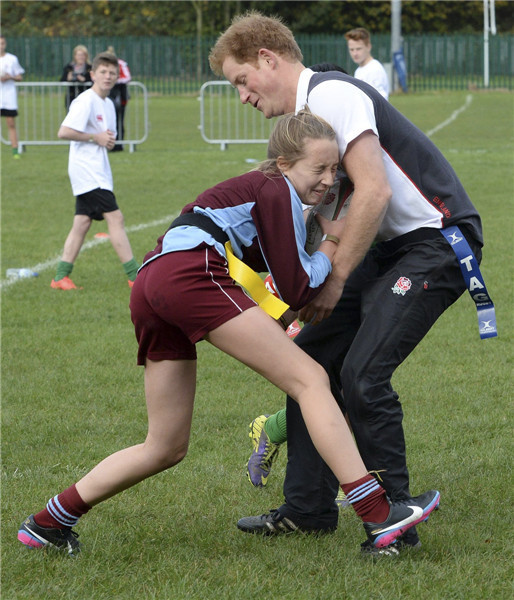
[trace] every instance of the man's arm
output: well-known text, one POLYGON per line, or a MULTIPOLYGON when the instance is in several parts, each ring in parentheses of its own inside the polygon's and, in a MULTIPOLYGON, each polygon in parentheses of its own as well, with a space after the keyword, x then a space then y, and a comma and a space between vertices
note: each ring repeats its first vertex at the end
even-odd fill
POLYGON ((346 216, 344 231, 333 259, 333 268, 322 291, 312 302, 302 309, 299 316, 301 320, 316 323, 329 316, 340 297, 347 279, 362 260, 375 238, 391 197, 391 189, 386 175, 380 144, 376 135, 367 130, 349 144, 342 162, 345 171, 354 184, 354 191, 350 207, 346 216))

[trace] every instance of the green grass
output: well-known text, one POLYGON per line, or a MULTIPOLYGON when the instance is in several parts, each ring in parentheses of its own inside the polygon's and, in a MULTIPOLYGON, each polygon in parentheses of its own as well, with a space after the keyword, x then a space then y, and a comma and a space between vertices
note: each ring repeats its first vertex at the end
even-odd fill
MULTIPOLYGON (((281 503, 286 454, 284 450, 266 490, 253 490, 243 475, 249 448, 246 425, 256 415, 283 407, 283 395, 254 373, 206 344, 199 344, 199 381, 190 451, 183 463, 96 507, 78 526, 85 552, 77 559, 25 549, 16 539, 17 526, 25 516, 42 508, 49 497, 73 483, 108 453, 143 440, 146 432, 142 369, 135 366, 136 345, 128 309, 129 291, 122 268, 108 242, 83 250, 72 276, 84 289, 76 293, 55 293, 48 285, 71 222, 74 204, 67 174, 66 147, 30 147, 20 161, 12 161, 9 148, 2 147, 2 278, 9 267, 41 265, 40 277, 4 287, 2 297, 2 599, 7 600, 35 598, 114 599, 372 599, 506 599, 512 597, 512 536, 509 529, 512 499, 512 236, 513 164, 512 93, 474 93, 470 107, 432 138, 452 163, 483 216, 486 241, 482 271, 497 309, 499 338, 480 341, 473 304, 467 295, 450 308, 396 374, 394 383, 402 398, 413 492, 438 486, 442 495, 441 510, 420 528, 424 552, 372 565, 358 555, 364 532, 355 515, 345 510, 335 535, 320 538, 293 535, 269 540, 243 534, 234 527, 238 517, 262 512, 281 503)), ((123 211, 135 255, 140 261, 182 206, 212 184, 248 170, 245 158, 264 158, 265 146, 232 146, 224 152, 203 142, 198 131, 199 107, 196 98, 153 97, 150 101, 151 136, 134 154, 116 153, 111 156, 117 198, 123 211)), ((467 92, 394 96, 391 101, 425 131, 432 129, 464 103, 467 92)), ((106 228, 96 222, 87 238, 106 228)))

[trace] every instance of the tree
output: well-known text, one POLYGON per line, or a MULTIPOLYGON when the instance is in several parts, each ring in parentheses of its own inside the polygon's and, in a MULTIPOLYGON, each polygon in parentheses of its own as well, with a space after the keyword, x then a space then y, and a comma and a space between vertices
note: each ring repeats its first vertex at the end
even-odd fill
MULTIPOLYGON (((264 0, 160 0, 148 1, 72 0, 65 2, 54 0, 46 1, 2 0, 2 30, 6 36, 42 36, 59 37, 87 35, 98 36, 112 36, 199 35, 217 35, 226 28, 234 15, 252 9, 281 16, 296 34, 341 34, 353 27, 365 26, 374 33, 388 33, 390 29, 390 0, 365 1, 361 0, 280 1, 264 0)), ((438 33, 481 32, 483 28, 483 0, 452 0, 444 2, 437 0, 402 0, 402 32, 406 35, 420 33, 438 33)), ((514 3, 507 0, 496 0, 497 27, 499 32, 514 32, 514 3)))

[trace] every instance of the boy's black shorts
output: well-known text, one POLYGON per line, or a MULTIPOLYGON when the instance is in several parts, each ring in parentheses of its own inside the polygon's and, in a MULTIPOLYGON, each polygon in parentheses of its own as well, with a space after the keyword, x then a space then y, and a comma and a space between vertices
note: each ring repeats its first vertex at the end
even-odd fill
POLYGON ((18 116, 18 111, 15 109, 3 109, 2 107, 1 112, 1 116, 4 117, 14 117, 18 116))
POLYGON ((94 220, 100 221, 104 219, 104 213, 112 212, 119 209, 115 196, 111 191, 99 188, 93 190, 77 196, 75 214, 78 215, 85 215, 94 220))

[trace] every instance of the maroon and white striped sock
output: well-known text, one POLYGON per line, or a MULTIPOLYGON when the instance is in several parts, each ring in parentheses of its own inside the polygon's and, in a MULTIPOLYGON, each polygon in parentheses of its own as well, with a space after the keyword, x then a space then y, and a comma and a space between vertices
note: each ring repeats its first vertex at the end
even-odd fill
POLYGON ((37 525, 46 528, 58 528, 73 527, 81 516, 89 511, 92 508, 81 499, 75 484, 49 500, 45 509, 34 515, 34 519, 37 525))
POLYGON ((385 491, 378 483, 372 475, 368 474, 364 477, 351 483, 341 485, 342 490, 358 515, 363 521, 368 522, 381 523, 385 521, 389 515, 390 507, 386 497, 385 491))

